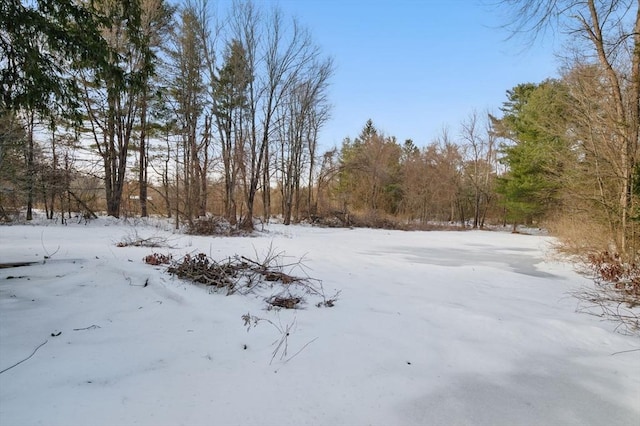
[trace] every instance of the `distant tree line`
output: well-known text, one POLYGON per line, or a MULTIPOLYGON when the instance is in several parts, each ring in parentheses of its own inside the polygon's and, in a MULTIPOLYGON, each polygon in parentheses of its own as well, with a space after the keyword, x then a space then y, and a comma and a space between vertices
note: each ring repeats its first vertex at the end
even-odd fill
POLYGON ((286 224, 335 216, 345 223, 418 225, 444 221, 482 229, 487 223, 545 225, 579 250, 611 248, 627 257, 637 256, 640 179, 638 161, 640 102, 640 14, 637 1, 503 1, 514 15, 513 30, 534 37, 551 24, 568 33, 565 63, 559 78, 520 84, 508 90, 499 114, 473 112, 454 130, 445 130, 424 146, 383 134, 370 119, 356 138, 346 138, 340 147, 320 153, 317 136, 330 116, 328 88, 333 71, 332 59, 324 55, 303 26, 275 9, 265 9, 250 1, 235 2, 226 16, 213 15, 205 0, 188 1, 176 7, 164 0, 25 1, 7 0, 0 5, 0 215, 8 220, 12 212, 26 208, 29 220, 34 204, 45 208, 48 217, 67 217, 77 210, 103 210, 111 216, 161 214, 173 218, 177 227, 209 214, 225 217, 234 228, 253 229, 255 218, 281 215, 286 224))

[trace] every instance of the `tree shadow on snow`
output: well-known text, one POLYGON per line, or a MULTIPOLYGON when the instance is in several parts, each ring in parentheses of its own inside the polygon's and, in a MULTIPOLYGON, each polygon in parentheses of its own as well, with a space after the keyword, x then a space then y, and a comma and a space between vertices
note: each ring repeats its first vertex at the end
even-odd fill
POLYGON ((470 375, 460 376, 444 388, 437 389, 421 398, 409 402, 400 409, 407 416, 403 424, 427 425, 473 425, 477 426, 528 425, 598 426, 603 425, 640 425, 640 408, 636 411, 615 401, 620 398, 630 400, 634 390, 625 389, 611 376, 616 375, 628 383, 634 381, 623 371, 600 371, 572 362, 560 362, 555 358, 547 357, 542 365, 539 358, 532 359, 530 364, 525 363, 514 374, 502 375, 470 375))

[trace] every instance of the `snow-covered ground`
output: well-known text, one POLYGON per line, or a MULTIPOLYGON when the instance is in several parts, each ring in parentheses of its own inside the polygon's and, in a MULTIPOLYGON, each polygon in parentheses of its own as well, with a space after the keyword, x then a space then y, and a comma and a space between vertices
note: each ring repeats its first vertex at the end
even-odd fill
POLYGON ((358 229, 352 230, 273 225, 251 238, 210 238, 173 234, 168 226, 133 225, 102 218, 88 225, 0 226, 0 262, 41 261, 37 265, 0 269, 0 370, 8 369, 0 374, 0 425, 584 425, 640 425, 640 340, 612 332, 616 325, 575 311, 577 301, 566 294, 590 282, 550 256, 551 237, 491 232, 410 232, 358 229), (319 308, 310 303, 303 310, 265 310, 265 301, 258 296, 220 295, 171 277, 160 267, 147 266, 141 259, 154 251, 175 255, 203 252, 218 260, 237 254, 254 258, 266 255, 270 247, 294 261, 302 257, 311 277, 320 279, 328 296, 341 290, 336 306, 319 308), (165 238, 172 248, 116 247, 117 242, 136 236, 165 238), (241 315, 249 313, 266 320, 247 331, 241 315), (288 354, 281 359, 283 347, 273 356, 285 336, 288 354), (32 357, 10 369, 45 342, 32 357), (291 326, 287 337, 277 331, 291 326))

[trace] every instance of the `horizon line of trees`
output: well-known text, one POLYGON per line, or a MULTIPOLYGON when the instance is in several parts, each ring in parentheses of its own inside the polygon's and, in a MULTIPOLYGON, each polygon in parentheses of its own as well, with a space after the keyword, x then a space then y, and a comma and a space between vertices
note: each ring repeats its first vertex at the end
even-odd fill
POLYGON ((558 78, 520 84, 508 90, 499 115, 472 112, 455 134, 445 130, 424 147, 380 133, 370 119, 356 138, 346 138, 341 146, 319 153, 318 135, 331 114, 327 88, 334 70, 331 58, 324 55, 305 28, 276 9, 260 8, 250 1, 235 1, 226 17, 213 16, 205 0, 187 1, 177 7, 164 0, 96 0, 87 4, 69 0, 9 0, 0 6, 0 88, 0 215, 8 219, 8 211, 26 206, 28 219, 35 202, 44 207, 49 217, 75 209, 104 210, 109 215, 160 213, 175 219, 176 227, 212 213, 225 217, 234 228, 253 229, 255 216, 282 215, 285 224, 331 215, 351 215, 412 223, 447 221, 482 229, 486 223, 545 224, 578 250, 609 249, 629 259, 637 258, 640 185, 638 158, 640 118, 640 13, 637 0, 603 1, 507 0, 501 2, 513 12, 513 31, 535 36, 552 24, 568 33, 566 62, 558 78))

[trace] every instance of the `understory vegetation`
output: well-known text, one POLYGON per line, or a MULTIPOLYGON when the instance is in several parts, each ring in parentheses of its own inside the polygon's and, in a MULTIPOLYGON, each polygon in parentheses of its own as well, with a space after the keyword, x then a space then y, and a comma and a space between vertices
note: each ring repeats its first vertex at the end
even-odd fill
POLYGON ((623 261, 618 254, 606 252, 589 255, 585 268, 585 272, 592 277, 595 284, 594 289, 579 290, 572 293, 580 302, 579 311, 599 316, 616 321, 618 331, 630 334, 640 333, 640 310, 636 309, 640 306, 640 265, 623 261))

